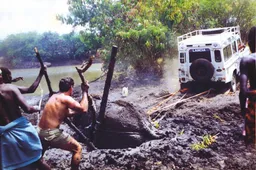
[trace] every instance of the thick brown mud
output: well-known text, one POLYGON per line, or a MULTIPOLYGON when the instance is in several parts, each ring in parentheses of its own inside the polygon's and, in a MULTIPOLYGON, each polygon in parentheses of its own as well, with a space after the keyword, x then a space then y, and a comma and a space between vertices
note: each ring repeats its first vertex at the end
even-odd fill
MULTIPOLYGON (((186 99, 196 94, 192 92, 187 93, 177 93, 164 102, 159 108, 160 110, 152 114, 148 120, 154 119, 159 121, 156 127, 166 135, 162 138, 145 142, 135 148, 113 149, 100 149, 88 152, 83 144, 83 154, 80 169, 103 170, 103 169, 114 170, 130 170, 134 169, 143 170, 155 170, 184 169, 198 170, 205 169, 209 170, 218 169, 252 170, 256 169, 256 150, 251 146, 245 146, 243 139, 241 126, 243 122, 240 112, 238 96, 239 92, 226 94, 210 91, 209 93, 205 93, 197 97, 192 98, 179 103, 173 104, 181 99, 186 99), (192 146, 194 144, 199 144, 206 135, 215 137, 215 141, 210 144, 205 146, 204 149, 195 150, 192 146), (162 109, 166 106, 170 106, 166 109, 162 109)), ((118 83, 113 80, 109 95, 109 102, 120 100, 128 102, 143 109, 145 113, 160 102, 165 99, 161 97, 170 93, 170 84, 166 84, 163 80, 157 80, 138 84, 134 82, 124 81, 124 83, 118 83), (123 86, 128 86, 129 92, 128 97, 122 97, 121 92, 123 86)), ((58 149, 49 149, 44 156, 47 163, 54 169, 70 169, 71 153, 58 149)), ((91 83, 89 92, 95 96, 99 96, 98 99, 94 98, 98 107, 100 104, 100 97, 102 94, 104 86, 104 80, 99 82, 91 83)), ((77 137, 77 136, 65 123, 61 127, 67 132, 77 137)), ((79 87, 75 89, 80 91, 79 87)), ((75 95, 80 94, 76 92, 75 95)))

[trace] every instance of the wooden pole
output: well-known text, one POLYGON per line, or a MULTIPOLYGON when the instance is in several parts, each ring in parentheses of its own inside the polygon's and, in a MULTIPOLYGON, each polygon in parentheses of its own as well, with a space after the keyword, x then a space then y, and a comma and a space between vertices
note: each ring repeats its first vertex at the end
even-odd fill
POLYGON ((107 103, 109 91, 110 88, 113 75, 114 69, 116 58, 115 58, 116 56, 118 47, 117 46, 113 46, 112 49, 110 61, 108 68, 107 77, 105 83, 103 94, 103 95, 100 107, 99 115, 97 120, 100 124, 103 123, 105 115, 105 111, 107 103))
MULTIPOLYGON (((45 70, 44 74, 47 84, 49 90, 50 96, 54 94, 52 93, 54 93, 52 89, 50 80, 46 71, 45 70)), ((40 55, 36 47, 35 46, 34 50, 36 54, 36 56, 39 61, 42 68, 44 68, 44 65, 40 55)))
MULTIPOLYGON (((89 110, 92 111, 92 122, 90 126, 90 139, 94 138, 93 137, 94 128, 96 123, 96 107, 94 102, 91 96, 87 93, 88 102, 89 106, 89 110)), ((94 58, 95 57, 90 57, 89 61, 85 64, 82 64, 82 68, 80 69, 76 67, 76 69, 78 73, 82 83, 85 84, 85 80, 83 75, 82 73, 86 71, 92 64, 92 62, 94 58)))

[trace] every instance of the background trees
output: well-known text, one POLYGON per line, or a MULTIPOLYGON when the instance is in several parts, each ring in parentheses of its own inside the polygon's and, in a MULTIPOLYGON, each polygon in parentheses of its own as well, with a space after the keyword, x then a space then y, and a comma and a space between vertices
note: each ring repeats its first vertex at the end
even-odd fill
POLYGON ((19 65, 24 62, 30 62, 37 61, 34 51, 34 47, 37 47, 42 57, 43 61, 50 62, 54 64, 58 63, 59 64, 64 64, 72 61, 73 60, 86 60, 90 56, 89 49, 86 45, 82 40, 80 35, 73 33, 61 35, 51 32, 46 32, 42 34, 38 34, 34 32, 27 33, 23 33, 14 35, 10 35, 6 38, 0 43, 0 56, 4 57, 5 63, 8 67, 20 67, 19 65))
POLYGON ((252 26, 256 24, 255 16, 256 8, 256 1, 252 0, 216 0, 212 1, 208 0, 201 0, 200 3, 199 9, 197 15, 198 27, 199 25, 201 29, 202 28, 223 27, 240 25, 240 27, 242 38, 246 40, 246 33, 252 26))
MULTIPOLYGON (((146 0, 142 1, 126 0, 115 1, 107 0, 94 1, 92 0, 69 0, 69 15, 65 16, 58 16, 65 23, 75 26, 80 25, 85 27, 84 32, 96 35, 93 39, 100 43, 95 47, 108 50, 112 44, 118 45, 119 49, 118 57, 120 65, 126 68, 130 65, 139 72, 153 72, 161 75, 164 60, 175 54, 176 39, 177 35, 197 29, 240 25, 242 36, 245 37, 247 31, 251 26, 255 24, 255 16, 256 8, 254 0, 218 0, 214 1, 208 0, 196 0, 192 1, 188 0, 146 0)), ((103 56, 106 60, 109 56, 103 56)))
POLYGON ((38 37, 38 34, 34 32, 30 32, 28 33, 24 33, 13 35, 8 36, 7 38, 0 43, 0 52, 1 56, 4 56, 6 61, 10 63, 10 65, 15 65, 27 60, 31 60, 33 61, 33 51, 33 45, 36 44, 36 41, 38 37))
MULTIPOLYGON (((126 68, 130 65, 137 71, 141 73, 144 72, 153 72, 161 75, 164 59, 168 57, 168 53, 173 46, 175 37, 173 33, 173 27, 183 19, 183 11, 188 11, 192 8, 194 3, 192 3, 188 0, 178 1, 153 0, 139 1, 127 0, 115 1, 105 0, 101 1, 83 0, 69 0, 69 7, 70 14, 67 16, 59 16, 59 19, 68 24, 85 26, 85 32, 90 33, 95 35, 94 40, 98 39, 99 47, 103 49, 110 49, 111 44, 116 44, 119 48, 119 64, 125 68, 126 68)), ((104 56, 104 60, 108 59, 108 55, 104 56)))
POLYGON ((64 35, 58 35, 57 33, 47 32, 41 35, 35 33, 31 33, 12 35, 8 37, 0 43, 0 56, 4 56, 14 63, 30 59, 33 54, 33 47, 38 46, 45 61, 54 62, 61 62, 65 61, 86 59, 91 53, 95 54, 97 50, 101 53, 101 57, 107 62, 110 54, 111 45, 116 44, 119 48, 117 65, 126 70, 130 66, 140 73, 147 73, 152 72, 161 75, 164 62, 167 58, 175 57, 177 53, 176 48, 176 36, 198 29, 233 26, 240 25, 242 38, 246 40, 246 33, 250 27, 256 24, 256 1, 252 0, 186 0, 146 0, 142 1, 130 0, 68 0, 69 14, 65 16, 58 15, 57 18, 64 23, 76 26, 82 26, 84 29, 78 34, 72 33, 64 35))

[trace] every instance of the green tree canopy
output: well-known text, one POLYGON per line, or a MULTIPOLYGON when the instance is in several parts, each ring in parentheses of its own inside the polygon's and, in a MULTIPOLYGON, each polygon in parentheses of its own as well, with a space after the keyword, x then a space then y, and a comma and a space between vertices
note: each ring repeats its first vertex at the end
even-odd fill
POLYGON ((256 24, 256 1, 254 0, 213 0, 215 1, 207 0, 201 0, 200 3, 196 16, 197 23, 196 27, 199 28, 207 28, 222 27, 235 26, 239 25, 241 30, 242 38, 245 39, 246 37, 246 33, 252 26, 256 24))
MULTIPOLYGON (((84 26, 86 34, 83 35, 88 35, 88 32, 95 35, 97 35, 92 38, 104 48, 102 49, 110 49, 110 46, 114 44, 118 45, 119 49, 119 63, 125 66, 132 65, 136 70, 147 72, 151 70, 160 74, 162 69, 164 58, 169 56, 165 54, 172 46, 174 38, 172 32, 173 25, 179 23, 183 18, 183 13, 182 11, 191 9, 193 5, 189 0, 177 1, 173 0, 169 1, 160 0, 149 0, 143 1, 123 0, 119 1, 103 0, 98 1, 86 0, 68 0, 70 15, 57 17, 65 23, 75 26, 79 25, 84 26)), ((105 56, 105 60, 109 57, 105 56)))
POLYGON ((35 32, 29 32, 27 33, 13 34, 1 41, 0 46, 0 57, 3 57, 6 62, 4 63, 8 64, 8 67, 18 67, 23 62, 37 62, 34 51, 34 47, 37 47, 43 60, 44 61, 54 63, 60 63, 69 62, 72 60, 85 60, 90 56, 85 54, 89 53, 89 48, 83 42, 80 35, 72 32, 69 34, 60 35, 56 33, 50 32, 46 32, 42 34, 38 34, 35 32))

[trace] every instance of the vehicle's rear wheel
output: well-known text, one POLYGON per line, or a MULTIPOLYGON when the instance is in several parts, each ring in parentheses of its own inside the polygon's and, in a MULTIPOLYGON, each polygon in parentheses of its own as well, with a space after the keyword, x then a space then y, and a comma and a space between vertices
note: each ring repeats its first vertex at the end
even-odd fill
POLYGON ((237 74, 233 73, 232 78, 230 84, 230 91, 235 92, 236 92, 237 88, 237 80, 236 75, 237 74))

